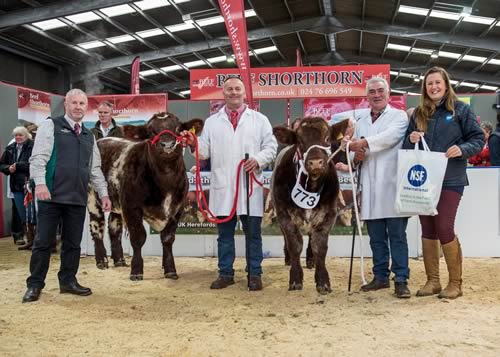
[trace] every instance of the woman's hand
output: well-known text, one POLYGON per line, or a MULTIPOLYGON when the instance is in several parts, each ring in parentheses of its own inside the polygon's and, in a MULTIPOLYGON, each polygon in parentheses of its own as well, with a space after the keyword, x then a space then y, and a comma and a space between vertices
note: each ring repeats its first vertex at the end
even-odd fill
POLYGON ((425 134, 422 132, 414 131, 410 134, 409 139, 412 144, 414 144, 418 143, 421 139, 421 137, 425 134))
POLYGON ((454 145, 450 147, 445 154, 446 157, 449 158, 461 157, 462 155, 462 150, 456 145, 454 145))

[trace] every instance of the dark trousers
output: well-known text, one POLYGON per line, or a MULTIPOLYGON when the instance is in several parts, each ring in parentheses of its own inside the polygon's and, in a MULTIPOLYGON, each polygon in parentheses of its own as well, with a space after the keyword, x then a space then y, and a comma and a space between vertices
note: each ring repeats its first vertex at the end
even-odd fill
MULTIPOLYGON (((234 272, 233 265, 235 258, 235 245, 234 236, 237 220, 236 216, 228 222, 217 225, 218 231, 218 261, 219 275, 225 277, 234 277, 234 272)), ((262 269, 261 265, 263 260, 261 226, 262 217, 242 215, 240 216, 245 234, 246 242, 246 247, 249 247, 248 253, 250 254, 249 260, 250 264, 250 275, 260 276, 262 273, 262 269), (248 228, 251 228, 251 238, 248 234, 248 228)))
POLYGON ((12 203, 12 214, 11 229, 12 235, 21 233, 23 229, 19 214, 16 208, 16 204, 14 199, 13 198, 11 199, 12 203))
POLYGON ((442 245, 449 243, 454 240, 455 236, 454 225, 458 208, 462 195, 455 191, 443 189, 441 193, 437 208, 438 214, 434 216, 419 216, 422 229, 422 236, 423 238, 436 240, 439 239, 442 245))
POLYGON ((38 201, 37 224, 37 234, 33 244, 32 253, 30 264, 30 276, 27 280, 27 286, 41 288, 45 286, 45 279, 49 268, 51 249, 56 241, 56 232, 59 222, 62 221, 61 250, 61 263, 58 277, 60 285, 67 285, 76 281, 76 275, 79 267, 80 253, 80 247, 86 211, 86 206, 81 206, 38 201))

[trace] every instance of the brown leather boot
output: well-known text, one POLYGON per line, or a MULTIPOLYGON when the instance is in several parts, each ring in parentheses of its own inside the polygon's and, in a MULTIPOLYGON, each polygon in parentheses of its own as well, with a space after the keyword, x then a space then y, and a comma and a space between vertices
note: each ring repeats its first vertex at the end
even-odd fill
POLYGON ((31 250, 33 243, 35 235, 35 228, 36 226, 30 223, 27 223, 27 229, 26 240, 27 238, 26 244, 20 247, 18 247, 18 250, 31 250))
POLYGON ((428 296, 440 293, 442 289, 440 282, 439 272, 440 250, 440 241, 437 239, 430 239, 422 238, 422 243, 423 255, 425 270, 427 277, 427 281, 424 286, 417 291, 416 295, 417 297, 428 296))
POLYGON ((444 288, 438 296, 439 298, 454 299, 463 295, 461 287, 462 287, 462 253, 460 244, 456 236, 453 241, 442 246, 443 252, 446 262, 449 274, 449 282, 445 289, 444 288))

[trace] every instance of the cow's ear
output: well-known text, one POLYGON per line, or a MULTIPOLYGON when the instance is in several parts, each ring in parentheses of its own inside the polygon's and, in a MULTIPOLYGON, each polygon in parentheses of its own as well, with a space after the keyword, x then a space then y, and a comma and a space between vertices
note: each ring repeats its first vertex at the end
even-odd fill
POLYGON ((282 144, 289 145, 293 145, 297 143, 297 139, 296 132, 286 127, 282 126, 278 126, 278 127, 273 128, 273 133, 277 139, 278 142, 282 144))
POLYGON ((122 129, 124 137, 125 138, 127 139, 136 141, 137 140, 146 140, 148 137, 147 130, 145 125, 123 125, 122 129))
POLYGON ((332 143, 341 141, 342 140, 347 129, 349 125, 349 119, 346 119, 342 121, 332 125, 330 128, 330 139, 332 143))
POLYGON ((200 134, 202 130, 204 125, 204 121, 201 119, 193 119, 189 121, 181 124, 181 131, 183 130, 194 131, 195 134, 198 135, 200 134))

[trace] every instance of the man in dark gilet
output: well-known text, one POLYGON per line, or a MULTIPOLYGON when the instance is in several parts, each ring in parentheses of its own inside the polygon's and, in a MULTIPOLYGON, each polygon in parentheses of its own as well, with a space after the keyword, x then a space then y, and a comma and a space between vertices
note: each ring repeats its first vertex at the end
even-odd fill
POLYGON ((90 289, 80 285, 76 278, 79 265, 81 240, 85 218, 89 181, 99 194, 104 210, 109 211, 112 206, 108 196, 107 185, 100 167, 101 163, 100 155, 92 133, 81 124, 87 108, 88 102, 86 94, 78 89, 72 89, 66 95, 64 104, 65 116, 50 118, 43 122, 38 130, 30 162, 30 176, 35 182, 35 194, 38 201, 38 233, 34 242, 30 264, 30 276, 27 280, 27 290, 23 298, 23 303, 37 301, 45 284, 45 278, 49 268, 51 247, 56 238, 57 225, 62 219, 61 252, 61 263, 58 275, 60 292, 86 296, 92 293, 90 289))

